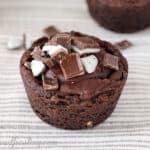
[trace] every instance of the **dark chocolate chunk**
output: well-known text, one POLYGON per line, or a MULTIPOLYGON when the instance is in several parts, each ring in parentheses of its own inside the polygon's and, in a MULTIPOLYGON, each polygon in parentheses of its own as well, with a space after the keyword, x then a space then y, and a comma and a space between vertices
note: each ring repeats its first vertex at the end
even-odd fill
POLYGON ((103 64, 104 66, 115 70, 119 70, 119 66, 118 61, 119 61, 118 57, 110 54, 106 53, 103 60, 103 64))
POLYGON ((123 40, 123 41, 115 43, 115 45, 114 46, 118 49, 122 49, 123 50, 128 48, 132 46, 133 45, 130 41, 126 40, 123 40))
POLYGON ((44 29, 44 33, 49 37, 51 37, 55 35, 60 32, 55 26, 49 26, 44 29))
POLYGON ((94 48, 99 48, 99 43, 95 40, 93 38, 82 36, 75 36, 73 39, 73 44, 79 48, 79 49, 94 48))
POLYGON ((56 76, 51 70, 49 70, 42 75, 43 87, 45 90, 54 90, 58 89, 59 86, 57 77, 56 76))
POLYGON ((61 61, 60 60, 60 65, 65 78, 66 79, 68 79, 76 77, 84 74, 85 73, 84 70, 83 66, 81 62, 80 57, 78 54, 72 53, 73 54, 66 55, 64 59, 61 61))

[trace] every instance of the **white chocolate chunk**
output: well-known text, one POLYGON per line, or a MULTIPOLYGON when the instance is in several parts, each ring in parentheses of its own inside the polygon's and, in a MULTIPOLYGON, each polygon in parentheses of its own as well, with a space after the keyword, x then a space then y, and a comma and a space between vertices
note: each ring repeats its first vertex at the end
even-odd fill
POLYGON ((13 37, 9 39, 7 44, 7 48, 11 50, 17 49, 22 47, 23 43, 23 40, 19 38, 17 38, 13 37))
POLYGON ((89 56, 81 58, 82 64, 83 64, 85 69, 87 73, 93 73, 95 70, 98 64, 98 60, 96 56, 92 55, 89 56))
POLYGON ((38 76, 45 70, 45 65, 41 62, 43 61, 36 60, 32 60, 31 64, 31 68, 33 75, 33 76, 37 77, 38 76))
POLYGON ((55 46, 53 45, 47 45, 43 46, 42 50, 43 52, 47 52, 47 54, 53 57, 54 56, 61 52, 69 53, 68 52, 68 50, 62 46, 60 45, 55 46))
POLYGON ((100 48, 88 48, 80 50, 80 49, 75 46, 72 46, 73 50, 81 55, 85 54, 96 53, 100 52, 100 48))

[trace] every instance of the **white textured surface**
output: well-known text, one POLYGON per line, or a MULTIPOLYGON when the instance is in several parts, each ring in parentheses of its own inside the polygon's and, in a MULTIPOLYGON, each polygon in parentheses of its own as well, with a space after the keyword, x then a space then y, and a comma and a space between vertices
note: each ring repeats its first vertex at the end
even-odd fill
POLYGON ((98 62, 98 60, 96 56, 94 55, 89 55, 89 56, 81 58, 82 63, 85 68, 85 69, 87 72, 88 73, 93 73, 96 69, 98 62))
POLYGON ((62 46, 60 45, 54 46, 56 45, 45 45, 47 46, 43 46, 42 51, 44 52, 48 52, 46 53, 52 57, 55 56, 59 53, 61 52, 66 53, 68 53, 68 50, 62 46))
POLYGON ((148 29, 138 33, 130 34, 116 34, 99 27, 90 17, 87 11, 84 0, 29 0, 24 1, 22 0, 0 0, 0 150, 47 150, 150 150, 150 30, 148 29), (124 55, 128 58, 129 64, 129 77, 127 83, 116 109, 109 119, 108 119, 102 124, 97 126, 96 128, 82 131, 69 131, 57 129, 42 122, 33 112, 28 101, 19 73, 19 60, 23 51, 10 51, 6 49, 6 45, 7 41, 11 35, 19 35, 26 32, 35 37, 36 36, 41 35, 41 29, 50 24, 57 25, 58 28, 65 31, 73 29, 98 36, 103 39, 113 41, 124 39, 130 39, 134 44, 134 46, 127 50, 123 51, 124 55))
POLYGON ((88 48, 80 50, 80 49, 75 46, 72 46, 73 50, 81 55, 86 54, 90 53, 88 54, 92 53, 96 53, 100 52, 100 48, 88 48))
POLYGON ((37 77, 38 76, 43 73, 46 67, 45 66, 42 61, 36 60, 32 60, 31 63, 31 70, 33 74, 33 76, 37 77))

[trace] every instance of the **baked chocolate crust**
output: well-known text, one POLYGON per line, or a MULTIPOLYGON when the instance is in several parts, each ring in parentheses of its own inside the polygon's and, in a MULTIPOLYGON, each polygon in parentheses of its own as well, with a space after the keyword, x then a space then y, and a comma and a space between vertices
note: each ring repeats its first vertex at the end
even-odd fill
MULTIPOLYGON (((61 33, 57 34, 50 39, 49 38, 49 43, 55 43, 63 45, 71 51, 70 45, 68 43, 68 38, 64 38, 63 42, 59 38, 64 36, 64 34, 68 36, 71 44, 75 44, 79 46, 86 46, 85 42, 89 45, 90 40, 97 47, 97 46, 102 50, 95 54, 99 61, 96 70, 92 73, 65 80, 61 71, 57 64, 51 69, 56 75, 58 79, 59 83, 59 88, 54 90, 45 90, 42 84, 41 77, 35 78, 32 74, 31 70, 24 66, 24 62, 32 60, 31 55, 35 46, 35 45, 30 49, 25 51, 21 59, 20 66, 20 70, 24 85, 29 99, 32 107, 36 114, 43 120, 48 123, 60 128, 69 129, 80 129, 89 128, 94 126, 104 121, 113 111, 116 105, 121 93, 127 79, 128 69, 128 65, 126 60, 121 54, 114 46, 107 42, 103 41, 91 36, 86 35, 76 32, 72 32, 68 33, 61 33), (103 66, 102 61, 106 53, 113 55, 119 58, 119 69, 115 70, 103 66), (84 43, 83 45, 80 43, 84 43)), ((43 45, 43 40, 39 40, 39 42, 35 44, 39 46, 43 45)))
POLYGON ((88 6, 89 6, 89 10, 93 18, 101 25, 111 30, 118 32, 127 33, 134 32, 145 28, 149 26, 150 24, 150 0, 87 0, 88 6))

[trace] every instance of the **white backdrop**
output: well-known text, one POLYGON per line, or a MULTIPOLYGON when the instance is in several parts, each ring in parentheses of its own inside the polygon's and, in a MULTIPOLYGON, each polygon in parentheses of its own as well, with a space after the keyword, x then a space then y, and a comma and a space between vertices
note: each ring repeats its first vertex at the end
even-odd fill
POLYGON ((21 150, 45 150, 49 149, 54 150, 120 150, 150 150, 150 28, 134 34, 119 34, 111 32, 99 26, 93 21, 88 13, 86 4, 84 0, 25 0, 27 1, 19 0, 0 0, 0 150, 6 150, 10 149, 21 150), (129 77, 125 88, 117 106, 113 114, 103 124, 99 125, 93 129, 78 131, 69 131, 57 129, 42 122, 33 112, 26 96, 19 72, 19 59, 24 50, 18 51, 10 51, 6 49, 6 43, 10 36, 18 36, 25 32, 34 37, 42 36, 42 29, 48 25, 55 25, 63 31, 75 30, 98 36, 99 38, 112 41, 119 41, 122 39, 127 39, 133 42, 134 46, 122 52, 127 58, 129 62, 129 77))

